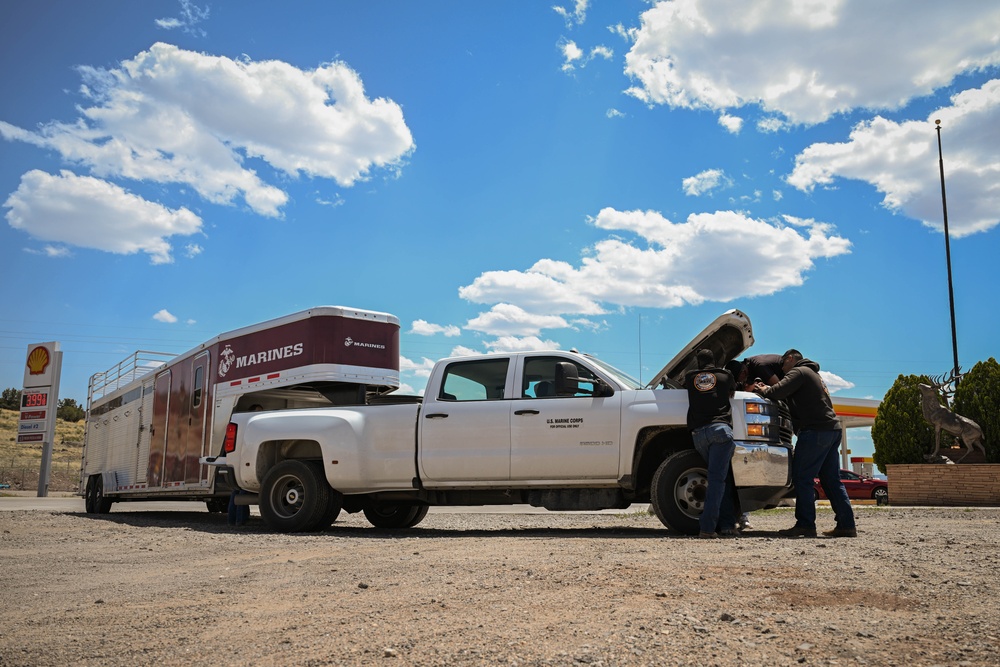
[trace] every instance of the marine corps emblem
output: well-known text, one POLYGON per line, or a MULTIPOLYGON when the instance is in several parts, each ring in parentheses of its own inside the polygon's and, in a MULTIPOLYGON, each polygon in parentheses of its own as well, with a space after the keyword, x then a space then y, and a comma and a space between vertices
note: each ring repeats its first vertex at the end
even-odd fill
POLYGON ((220 362, 218 372, 219 377, 225 377, 225 376, 232 366, 235 360, 235 354, 228 343, 220 354, 220 362))

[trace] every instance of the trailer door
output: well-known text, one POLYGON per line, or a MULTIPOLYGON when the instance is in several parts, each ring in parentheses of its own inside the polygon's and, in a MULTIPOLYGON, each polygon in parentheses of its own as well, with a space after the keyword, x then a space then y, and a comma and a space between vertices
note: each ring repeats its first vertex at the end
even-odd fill
POLYGON ((191 389, 188 400, 189 406, 185 437, 186 446, 185 469, 185 483, 196 483, 208 477, 209 467, 200 465, 198 460, 201 456, 210 454, 206 450, 206 410, 208 402, 208 396, 206 390, 206 380, 209 363, 209 353, 206 352, 194 358, 191 364, 191 389))
POLYGON ((150 432, 150 445, 147 472, 147 482, 149 487, 159 487, 163 485, 163 473, 168 431, 167 425, 170 403, 171 373, 169 369, 156 376, 154 388, 153 414, 150 432))

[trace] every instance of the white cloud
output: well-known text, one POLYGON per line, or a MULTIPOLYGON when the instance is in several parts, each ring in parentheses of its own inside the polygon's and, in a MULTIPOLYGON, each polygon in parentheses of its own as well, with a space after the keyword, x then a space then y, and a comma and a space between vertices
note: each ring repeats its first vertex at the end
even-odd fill
POLYGON ((165 323, 176 323, 178 320, 178 318, 165 309, 161 309, 161 310, 154 314, 152 318, 157 321, 165 323))
POLYGON ((24 251, 29 254, 38 255, 42 255, 51 258, 57 258, 68 257, 72 255, 71 251, 67 247, 61 246, 46 245, 41 249, 29 248, 25 248, 24 251))
POLYGON ((181 13, 179 17, 173 17, 156 19, 154 24, 163 29, 170 30, 180 28, 186 33, 198 36, 205 36, 206 32, 203 29, 196 27, 198 23, 208 19, 210 11, 207 6, 203 9, 194 4, 188 0, 180 0, 181 9, 181 13))
POLYGON ((724 171, 719 169, 708 169, 694 176, 683 179, 682 184, 685 194, 689 196, 699 196, 719 188, 731 187, 733 183, 731 179, 725 175, 724 171))
POLYGON ((423 357, 419 363, 400 355, 400 372, 412 373, 416 377, 428 378, 436 361, 423 357))
POLYGON ((743 123, 743 119, 737 116, 724 113, 720 114, 718 121, 719 124, 732 134, 738 134, 741 130, 743 123))
POLYGON ((485 344, 490 351, 499 353, 504 352, 510 353, 519 352, 527 352, 541 350, 551 350, 560 348, 559 344, 554 341, 548 340, 543 340, 535 336, 517 337, 519 336, 504 336, 485 344))
POLYGON ((186 208, 173 210, 130 193, 118 186, 96 178, 76 175, 66 170, 56 177, 36 169, 22 175, 20 186, 5 202, 7 221, 13 228, 23 230, 38 240, 62 243, 120 254, 147 253, 154 264, 172 263, 171 248, 167 238, 174 235, 191 235, 201 230, 202 220, 186 208))
POLYGON ((620 211, 605 207, 592 222, 596 227, 611 231, 632 233, 639 237, 633 244, 617 237, 605 239, 586 251, 579 268, 561 260, 541 259, 526 271, 487 271, 459 291, 460 297, 475 303, 513 304, 527 313, 549 316, 565 314, 595 315, 606 312, 605 305, 667 308, 710 301, 725 302, 741 297, 762 296, 802 284, 817 259, 830 258, 850 252, 850 241, 832 234, 829 224, 786 216, 782 222, 768 222, 730 211, 690 215, 686 222, 674 223, 653 211, 620 211))
POLYGON ((853 388, 855 384, 831 372, 820 370, 819 374, 826 385, 831 394, 835 393, 840 390, 853 388))
POLYGON ((912 99, 949 84, 956 75, 1000 63, 1000 5, 979 0, 915 3, 911 0, 839 0, 763 0, 741 3, 724 0, 678 0, 658 3, 641 15, 641 26, 626 60, 626 71, 637 83, 627 92, 650 104, 666 104, 674 107, 725 110, 755 104, 794 123, 815 124, 835 114, 858 108, 898 109, 912 99))
POLYGON ((395 393, 402 395, 416 395, 423 396, 426 387, 422 387, 419 391, 416 391, 413 386, 405 382, 401 382, 395 393))
POLYGON ((603 45, 599 45, 592 48, 590 54, 591 59, 598 57, 600 57, 606 60, 613 60, 614 56, 613 50, 603 45))
POLYGON ((776 117, 766 117, 759 120, 756 124, 757 129, 762 133, 771 134, 784 130, 788 128, 788 123, 781 119, 776 117))
POLYGON ((421 319, 419 319, 413 322, 410 332, 417 335, 430 336, 438 334, 442 334, 448 337, 455 337, 461 335, 461 330, 456 325, 446 325, 446 326, 429 323, 421 319))
POLYGON ((612 34, 616 35, 628 43, 634 43, 639 33, 639 28, 627 28, 621 23, 617 24, 612 26, 608 26, 608 29, 612 34))
POLYGON ((201 245, 194 243, 185 245, 185 257, 192 258, 202 253, 203 249, 201 245))
POLYGON ((114 70, 80 67, 85 83, 82 91, 95 105, 81 110, 83 117, 74 123, 51 122, 34 133, 0 122, 0 135, 54 149, 66 160, 90 168, 96 176, 188 185, 209 202, 231 205, 238 196, 258 214, 277 217, 288 196, 279 188, 264 182, 257 171, 244 163, 256 158, 289 176, 306 176, 332 179, 345 188, 367 177, 374 167, 397 169, 414 144, 398 103, 385 99, 367 99, 360 76, 341 61, 304 71, 282 61, 240 61, 188 51, 159 42, 114 70))
POLYGON ((573 40, 561 40, 558 46, 564 58, 564 62, 561 69, 566 72, 570 72, 574 70, 578 67, 584 67, 590 62, 596 58, 600 57, 606 60, 612 60, 614 56, 613 51, 608 47, 601 45, 592 48, 589 53, 585 53, 573 40))
POLYGON ((547 315, 528 312, 517 306, 505 303, 501 303, 492 307, 490 311, 482 313, 468 322, 464 328, 492 335, 518 335, 525 336, 538 334, 542 329, 565 328, 571 326, 563 318, 556 315, 547 315))
POLYGON ((565 40, 560 42, 559 47, 564 59, 564 63, 561 69, 564 71, 570 71, 575 69, 575 62, 580 61, 583 57, 584 53, 573 40, 565 40))
POLYGON ((589 0, 576 0, 574 7, 570 9, 559 6, 553 6, 552 9, 566 21, 567 28, 571 28, 575 25, 581 25, 585 22, 587 9, 589 4, 589 0))
POLYGON ((462 345, 454 347, 449 356, 452 357, 457 357, 480 356, 484 353, 462 345))
POLYGON ((609 108, 606 113, 606 118, 622 118, 626 117, 626 114, 614 108, 609 108))
POLYGON ((847 143, 814 143, 796 156, 796 166, 786 182, 801 190, 810 191, 816 186, 832 187, 838 177, 868 182, 884 195, 883 206, 917 220, 934 229, 943 230, 940 176, 934 119, 941 119, 950 233, 959 237, 990 229, 1000 223, 1000 155, 996 152, 1000 142, 1000 79, 994 79, 978 89, 967 90, 954 96, 951 106, 935 111, 926 120, 897 122, 878 117, 854 126, 847 143))

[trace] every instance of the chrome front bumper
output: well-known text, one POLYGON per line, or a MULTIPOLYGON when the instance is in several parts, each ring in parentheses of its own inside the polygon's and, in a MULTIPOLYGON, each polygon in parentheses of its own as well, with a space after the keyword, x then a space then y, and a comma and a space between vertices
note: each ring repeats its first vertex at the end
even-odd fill
POLYGON ((736 441, 736 447, 732 462, 732 468, 736 487, 788 487, 791 483, 791 449, 781 445, 741 441, 736 441))

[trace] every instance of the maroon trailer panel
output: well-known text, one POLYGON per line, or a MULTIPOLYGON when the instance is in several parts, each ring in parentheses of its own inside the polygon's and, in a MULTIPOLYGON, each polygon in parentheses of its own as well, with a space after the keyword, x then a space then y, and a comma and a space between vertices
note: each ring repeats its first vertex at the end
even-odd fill
POLYGON ((333 316, 316 316, 227 339, 220 340, 213 348, 213 358, 218 359, 215 369, 216 382, 236 382, 243 378, 263 376, 292 368, 319 364, 384 369, 399 372, 399 326, 390 323, 333 316))

